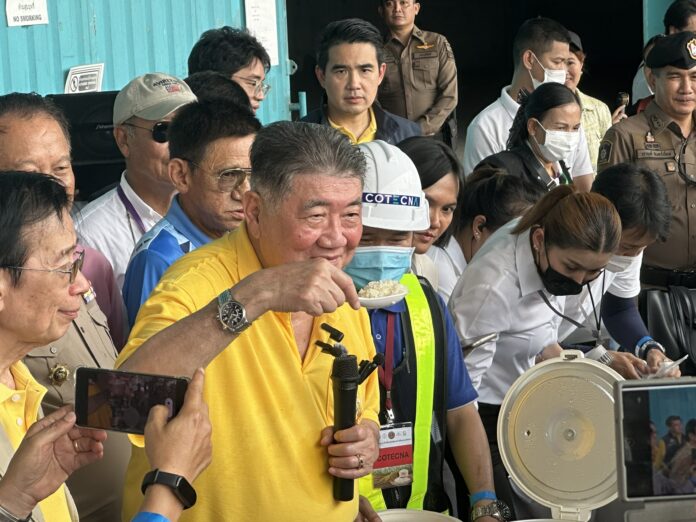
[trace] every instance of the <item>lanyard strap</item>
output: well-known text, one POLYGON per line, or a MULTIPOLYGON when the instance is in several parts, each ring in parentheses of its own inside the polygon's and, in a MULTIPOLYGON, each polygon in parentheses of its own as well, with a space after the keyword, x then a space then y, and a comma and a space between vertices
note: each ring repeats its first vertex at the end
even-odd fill
POLYGON ((393 379, 394 343, 395 314, 391 312, 387 312, 387 326, 385 352, 385 359, 384 366, 379 368, 379 378, 383 387, 385 388, 386 394, 385 406, 388 414, 392 411, 392 405, 391 392, 393 379))
MULTIPOLYGON (((542 290, 537 291, 547 306, 557 315, 566 320, 578 328, 585 329, 585 325, 584 325, 562 313, 553 306, 542 290)), ((598 316, 590 283, 586 284, 588 292, 597 329, 595 335, 599 338, 601 327, 601 312, 598 316)), ((602 273, 602 296, 604 291, 606 273, 602 273)))
POLYGON ((141 234, 145 234, 146 230, 143 222, 141 218, 131 202, 127 197, 124 192, 120 184, 117 188, 117 194, 119 198, 125 207, 128 214, 135 222, 141 232, 141 234))

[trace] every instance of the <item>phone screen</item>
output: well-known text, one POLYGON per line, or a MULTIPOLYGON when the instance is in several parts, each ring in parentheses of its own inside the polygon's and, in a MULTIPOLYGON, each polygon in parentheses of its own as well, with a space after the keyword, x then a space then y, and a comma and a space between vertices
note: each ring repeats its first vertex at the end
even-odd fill
POLYGON ((91 368, 78 368, 76 374, 75 409, 78 425, 86 427, 118 431, 142 435, 151 408, 156 405, 165 405, 169 410, 169 418, 175 416, 182 407, 188 380, 183 378, 91 368))
POLYGON ((647 387, 627 387, 622 390, 623 416, 622 423, 623 445, 622 457, 626 479, 626 495, 628 499, 653 499, 680 496, 696 496, 696 405, 696 384, 690 383, 647 387), (690 445, 687 432, 690 428, 695 446, 690 445))

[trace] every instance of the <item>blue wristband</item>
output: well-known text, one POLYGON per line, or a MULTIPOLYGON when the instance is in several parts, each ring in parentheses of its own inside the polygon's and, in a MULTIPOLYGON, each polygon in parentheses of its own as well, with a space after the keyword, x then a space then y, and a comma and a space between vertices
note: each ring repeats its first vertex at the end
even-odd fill
POLYGON ((490 500, 494 501, 498 499, 497 498, 495 492, 488 490, 483 490, 485 491, 480 491, 471 495, 470 496, 470 506, 472 506, 478 502, 482 500, 490 500))
POLYGON ((642 359, 642 350, 644 346, 646 343, 655 340, 650 336, 644 336, 636 343, 635 350, 634 352, 636 356, 642 359))
POLYGON ((168 518, 160 514, 149 512, 138 512, 130 522, 170 522, 168 518))

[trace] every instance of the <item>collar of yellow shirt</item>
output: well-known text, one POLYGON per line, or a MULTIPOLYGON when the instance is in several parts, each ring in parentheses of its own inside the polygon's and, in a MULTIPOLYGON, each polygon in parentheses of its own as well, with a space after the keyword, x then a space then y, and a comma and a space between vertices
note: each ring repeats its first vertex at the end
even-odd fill
POLYGON ((370 106, 369 111, 370 120, 368 127, 357 137, 347 128, 334 122, 327 116, 327 120, 332 127, 347 136, 353 145, 370 142, 374 140, 377 132, 377 123, 373 109, 370 106))

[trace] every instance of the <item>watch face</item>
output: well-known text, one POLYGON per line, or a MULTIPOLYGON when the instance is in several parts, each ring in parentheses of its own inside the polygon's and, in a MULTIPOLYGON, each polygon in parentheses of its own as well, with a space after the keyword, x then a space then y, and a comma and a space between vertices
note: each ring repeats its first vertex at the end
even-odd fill
POLYGON ((245 317, 244 310, 240 303, 233 301, 228 301, 220 308, 220 319, 229 329, 234 330, 245 323, 245 317))
POLYGON ((509 520, 513 517, 511 511, 507 505, 503 502, 497 499, 494 503, 505 520, 509 520))

